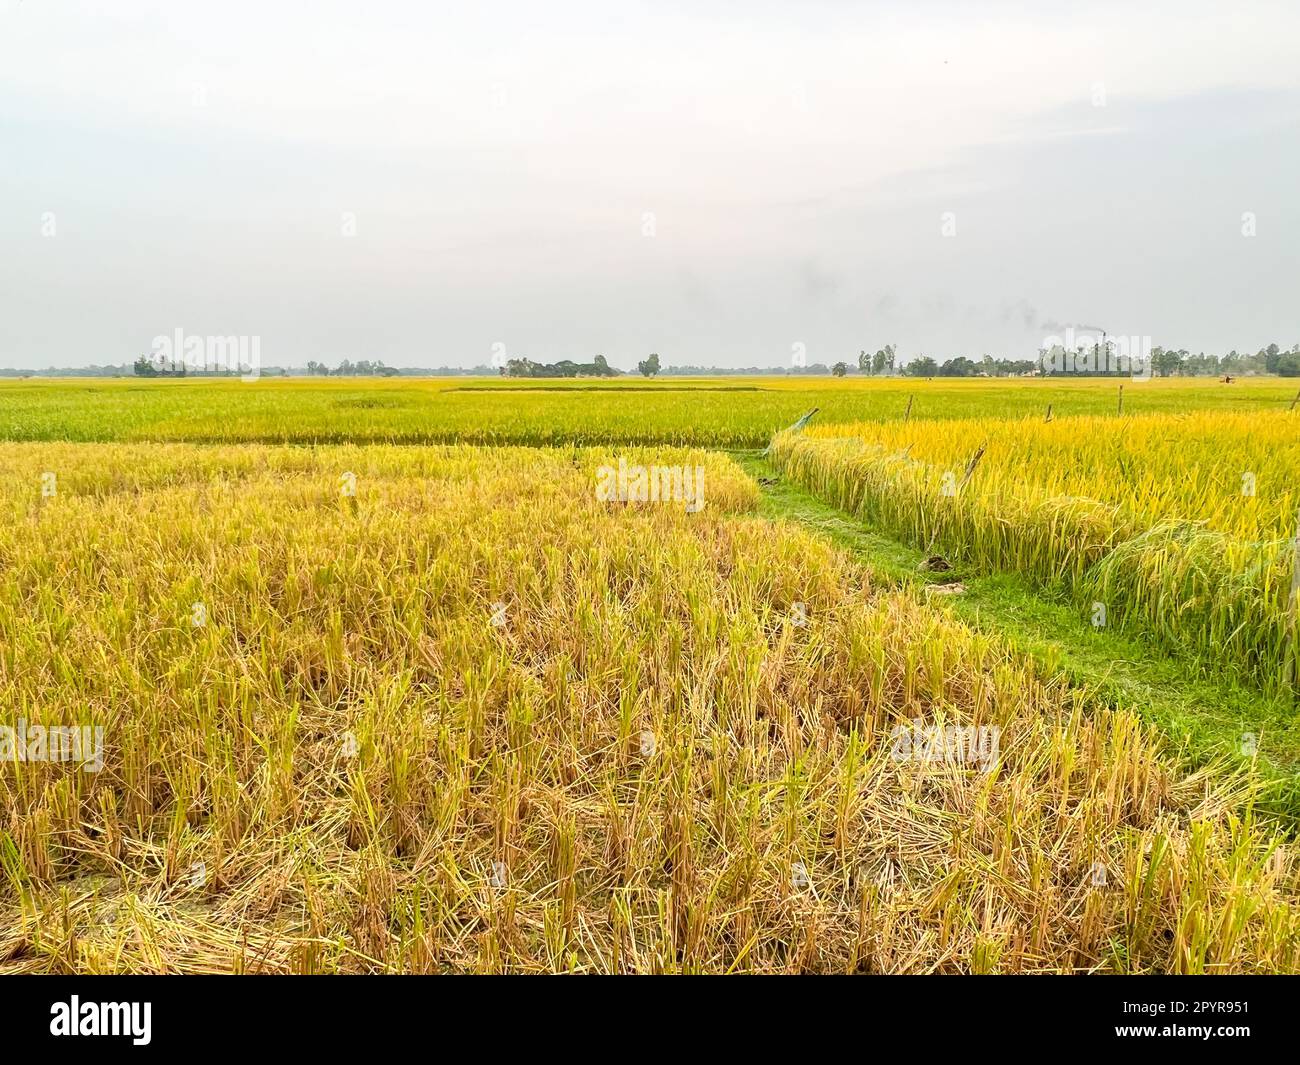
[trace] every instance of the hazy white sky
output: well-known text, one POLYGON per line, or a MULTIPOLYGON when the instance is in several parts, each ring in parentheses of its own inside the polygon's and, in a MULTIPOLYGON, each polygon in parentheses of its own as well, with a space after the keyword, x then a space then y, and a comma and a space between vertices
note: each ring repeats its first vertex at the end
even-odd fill
POLYGON ((495 345, 540 361, 602 354, 624 368, 656 350, 666 364, 789 365, 793 343, 805 344, 808 360, 832 362, 893 341, 903 354, 1030 357, 1046 335, 1074 323, 1209 352, 1300 342, 1300 3, 1171 3, 570 3, 112 3, 0 0, 0 365, 36 367, 130 361, 162 333, 259 335, 265 365, 376 357, 394 365, 486 364, 495 345), (1243 213, 1254 213, 1256 236, 1243 236, 1243 213))

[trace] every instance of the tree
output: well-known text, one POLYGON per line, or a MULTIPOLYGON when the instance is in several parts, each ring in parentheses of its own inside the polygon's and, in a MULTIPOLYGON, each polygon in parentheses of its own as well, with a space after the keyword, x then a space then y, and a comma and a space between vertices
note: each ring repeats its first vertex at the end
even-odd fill
POLYGON ((652 353, 647 359, 638 362, 637 367, 639 373, 648 378, 655 376, 660 370, 660 363, 658 353, 652 353))
POLYGON ((1151 363, 1156 374, 1161 377, 1167 377, 1179 374, 1186 351, 1168 350, 1158 346, 1152 349, 1151 363))
POLYGON ((895 367, 895 345, 890 344, 876 351, 872 359, 872 372, 877 375, 886 371, 892 374, 895 367))
POLYGON ((841 361, 836 363, 832 369, 833 375, 839 377, 845 377, 848 368, 845 362, 841 361))
POLYGON ((959 356, 945 362, 938 370, 939 376, 964 377, 973 376, 977 370, 974 363, 964 356, 959 356))
POLYGON ((934 376, 938 368, 937 364, 934 359, 928 356, 922 356, 905 365, 905 371, 908 375, 916 377, 929 377, 934 376))
POLYGON ((185 377, 188 369, 182 361, 179 365, 176 359, 162 356, 141 356, 135 361, 133 369, 136 376, 154 377, 159 376, 170 376, 185 377))
POLYGON ((858 366, 861 373, 868 374, 872 373, 871 362, 871 357, 866 354, 865 350, 861 350, 858 359, 858 366))

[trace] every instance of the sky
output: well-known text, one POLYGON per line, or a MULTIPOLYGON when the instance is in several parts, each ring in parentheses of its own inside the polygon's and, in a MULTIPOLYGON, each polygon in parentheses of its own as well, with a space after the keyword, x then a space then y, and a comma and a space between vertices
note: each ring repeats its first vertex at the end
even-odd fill
POLYGON ((162 335, 258 337, 264 366, 367 358, 398 366, 478 366, 498 356, 587 361, 597 354, 626 369, 655 351, 665 365, 788 366, 799 348, 808 362, 836 362, 892 342, 902 356, 1027 358, 1069 324, 1213 354, 1300 341, 1300 3, 849 3, 842 0, 448 4, 379 2, 63 3, 56 0, 0 0, 0 366, 31 368, 131 362, 162 335))

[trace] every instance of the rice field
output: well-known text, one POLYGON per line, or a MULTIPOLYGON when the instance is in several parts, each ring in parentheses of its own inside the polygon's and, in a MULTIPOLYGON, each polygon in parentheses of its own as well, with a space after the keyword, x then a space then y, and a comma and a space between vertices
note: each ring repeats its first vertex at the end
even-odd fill
POLYGON ((810 428, 777 436, 771 451, 776 466, 844 509, 909 541, 986 567, 1024 572, 1045 583, 1064 585, 1098 625, 1128 625, 1175 648, 1188 647, 1210 666, 1233 666, 1267 689, 1290 686, 1297 677, 1296 591, 1300 576, 1300 415, 1285 411, 1245 414, 1213 412, 1110 418, 1093 416, 1038 419, 986 418, 944 422, 924 420, 810 428))
POLYGON ((1048 382, 766 382, 751 393, 675 383, 458 391, 442 382, 18 382, 0 387, 0 973, 1288 973, 1300 970, 1299 874, 1287 825, 1262 812, 1263 784, 1248 762, 1190 766, 1167 735, 879 573, 805 523, 760 514, 765 486, 727 449, 772 444, 772 465, 873 529, 1069 587, 1081 602, 1101 587, 1118 626, 1161 620, 1177 653, 1217 638, 1243 670, 1285 665, 1280 630, 1296 453, 1280 382, 1149 382, 1148 401, 1171 412, 1118 416, 1110 383, 1049 385, 1072 414, 1031 420, 1048 382), (1201 604, 1178 599, 1252 537, 1280 545, 1234 600, 1207 584, 1201 604), (1255 495, 1237 502, 1230 491, 1240 464, 1254 472, 1255 495), (771 436, 813 405, 824 410, 806 431, 771 436))
MULTIPOLYGON (((525 446, 658 444, 729 449, 766 447, 771 436, 814 407, 819 423, 839 423, 878 420, 1041 416, 1050 404, 1056 415, 1111 415, 1118 409, 1119 383, 1101 379, 1015 380, 755 377, 518 381, 497 378, 373 379, 268 377, 252 383, 215 379, 0 379, 0 440, 235 443, 457 443, 525 446)), ((1246 412, 1286 410, 1300 384, 1277 378, 1243 378, 1228 386, 1209 378, 1124 381, 1124 411, 1131 414, 1206 409, 1246 412)))

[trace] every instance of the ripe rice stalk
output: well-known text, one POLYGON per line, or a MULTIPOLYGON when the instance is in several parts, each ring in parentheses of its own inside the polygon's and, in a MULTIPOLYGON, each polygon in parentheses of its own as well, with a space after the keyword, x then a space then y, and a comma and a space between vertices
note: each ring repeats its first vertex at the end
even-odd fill
MULTIPOLYGON (((1256 784, 1221 765, 1188 774, 1132 714, 1102 710, 948 614, 882 588, 846 555, 797 526, 755 517, 756 487, 724 456, 650 448, 622 458, 704 466, 706 508, 601 500, 594 489, 610 450, 363 446, 249 447, 23 444, 0 447, 0 505, 16 519, 0 527, 0 707, 46 726, 72 722, 103 726, 103 766, 15 758, 0 767, 0 972, 1293 972, 1300 968, 1296 866, 1272 829, 1252 813, 1256 784), (59 495, 38 503, 40 472, 59 469, 59 495)), ((929 464, 899 449, 823 443, 832 488, 928 533, 929 464)), ((1058 510, 1095 539, 1096 506, 1058 510)), ((1196 549, 1198 532, 1170 528, 1168 550, 1196 549)), ((809 453, 784 446, 790 468, 814 468, 809 453)), ((983 462, 961 499, 977 496, 993 462, 983 462)), ((979 525, 960 507, 944 531, 979 525)))
POLYGON ((1200 413, 1127 418, 983 419, 813 427, 797 439, 778 434, 771 447, 772 459, 784 472, 828 501, 928 551, 939 549, 979 568, 1022 571, 1039 582, 1065 588, 1082 607, 1103 602, 1113 623, 1147 631, 1167 646, 1187 651, 1211 668, 1236 672, 1269 691, 1294 689, 1295 640, 1291 640, 1292 520, 1300 504, 1300 444, 1286 415, 1200 413), (977 445, 988 454, 976 475, 969 467, 955 491, 956 470, 977 445))

